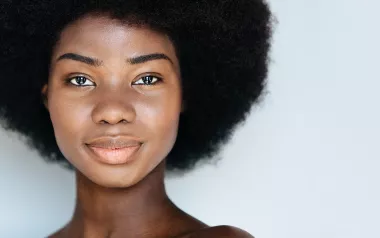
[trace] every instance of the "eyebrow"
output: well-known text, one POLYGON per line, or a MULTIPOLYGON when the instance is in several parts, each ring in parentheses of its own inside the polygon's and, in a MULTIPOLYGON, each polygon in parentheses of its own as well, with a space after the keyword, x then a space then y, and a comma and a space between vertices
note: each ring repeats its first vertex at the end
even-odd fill
POLYGON ((97 59, 73 53, 67 53, 62 55, 56 60, 58 61, 66 59, 77 61, 93 66, 97 67, 102 65, 102 61, 97 59))
POLYGON ((163 59, 170 61, 173 65, 173 61, 166 55, 161 53, 152 53, 154 54, 143 55, 127 59, 127 62, 133 65, 134 64, 139 64, 144 63, 148 61, 163 59))
MULTIPOLYGON (((98 59, 80 55, 75 53, 67 53, 62 55, 56 60, 58 61, 66 59, 77 61, 96 67, 100 66, 104 63, 102 61, 98 59)), ((128 63, 133 65, 137 64, 141 64, 149 61, 163 59, 167 60, 173 64, 173 62, 167 55, 160 53, 155 53, 151 54, 143 55, 140 56, 129 58, 125 61, 128 63)))

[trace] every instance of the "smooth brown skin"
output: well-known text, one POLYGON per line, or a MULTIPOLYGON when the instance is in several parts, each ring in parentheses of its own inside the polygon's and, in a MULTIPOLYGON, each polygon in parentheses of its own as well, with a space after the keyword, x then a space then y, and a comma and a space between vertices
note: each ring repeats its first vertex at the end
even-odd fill
POLYGON ((57 143, 65 158, 71 162, 76 169, 77 195, 76 207, 72 219, 61 229, 49 237, 52 238, 119 238, 132 237, 136 238, 165 237, 252 237, 247 233, 235 227, 221 226, 212 228, 185 213, 174 205, 167 196, 164 184, 165 158, 172 148, 176 140, 180 113, 184 110, 182 98, 179 62, 176 56, 174 46, 168 37, 145 27, 134 27, 123 24, 118 21, 104 17, 88 15, 70 24, 64 29, 53 52, 49 80, 42 90, 42 94, 45 98, 45 105, 50 115, 57 143), (107 165, 92 158, 85 144, 90 140, 105 135, 123 134, 141 140, 143 144, 137 154, 135 160, 121 165, 107 165), (154 59, 132 65, 128 59, 153 53, 165 54, 169 59, 154 59), (97 59, 97 64, 93 65, 72 59, 58 59, 62 54, 73 53, 97 59), (137 85, 142 76, 152 75, 163 80, 151 85, 137 85), (81 87, 75 87, 75 76, 83 76, 87 79, 81 87))

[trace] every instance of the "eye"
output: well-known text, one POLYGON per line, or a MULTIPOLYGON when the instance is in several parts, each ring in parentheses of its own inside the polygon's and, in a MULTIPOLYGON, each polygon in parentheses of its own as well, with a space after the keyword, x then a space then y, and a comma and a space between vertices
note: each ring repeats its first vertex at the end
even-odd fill
POLYGON ((142 77, 133 84, 138 85, 149 85, 147 86, 153 85, 162 80, 161 78, 155 76, 149 75, 142 77), (138 83, 139 82, 141 83, 138 83))
POLYGON ((78 87, 85 86, 94 86, 94 83, 90 80, 87 78, 83 76, 74 76, 76 77, 72 77, 68 79, 67 78, 67 82, 73 84, 73 85, 78 87), (90 82, 90 84, 85 84, 85 82, 90 82))

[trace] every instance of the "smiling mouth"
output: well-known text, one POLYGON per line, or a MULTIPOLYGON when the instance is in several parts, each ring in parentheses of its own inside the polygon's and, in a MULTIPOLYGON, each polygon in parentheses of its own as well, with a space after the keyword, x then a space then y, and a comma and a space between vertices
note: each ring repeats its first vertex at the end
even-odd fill
POLYGON ((87 145, 88 148, 96 155, 95 157, 99 162, 111 165, 118 165, 127 163, 132 161, 133 160, 133 156, 138 150, 141 146, 141 143, 140 145, 124 147, 122 148, 104 148, 87 145))

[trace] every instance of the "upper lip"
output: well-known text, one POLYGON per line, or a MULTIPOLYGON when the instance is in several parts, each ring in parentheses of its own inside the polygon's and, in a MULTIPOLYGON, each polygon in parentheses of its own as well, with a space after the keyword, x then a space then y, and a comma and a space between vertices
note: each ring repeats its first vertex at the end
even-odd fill
POLYGON ((106 136, 102 137, 99 137, 94 139, 87 143, 86 144, 90 146, 95 147, 107 149, 117 149, 129 147, 138 146, 142 144, 143 143, 138 140, 134 139, 130 137, 124 136, 106 136))

